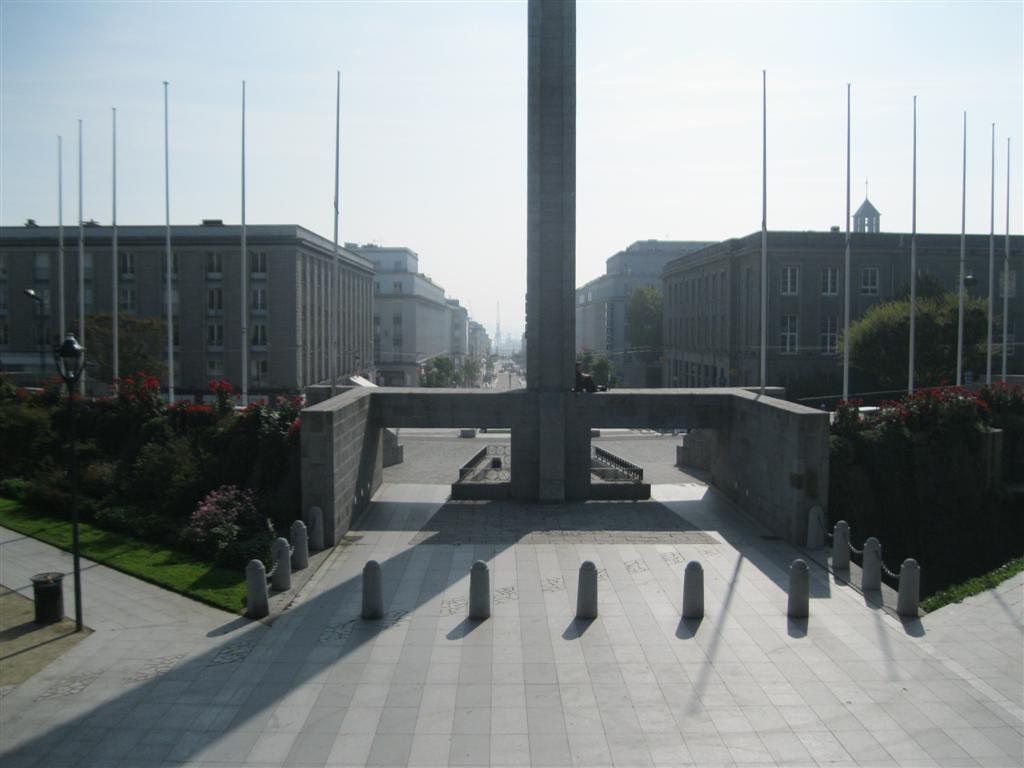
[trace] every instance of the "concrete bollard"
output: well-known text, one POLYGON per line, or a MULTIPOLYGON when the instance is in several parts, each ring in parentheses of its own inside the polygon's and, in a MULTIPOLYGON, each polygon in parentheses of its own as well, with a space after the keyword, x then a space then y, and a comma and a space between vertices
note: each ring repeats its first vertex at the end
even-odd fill
POLYGON ((703 569, 700 563, 696 561, 690 561, 684 571, 682 619, 699 619, 704 617, 704 588, 703 569))
POLYGON ((864 591, 881 589, 881 545, 878 539, 874 537, 870 537, 865 541, 863 549, 862 572, 862 582, 861 587, 864 591))
POLYGON ((291 566, 292 571, 296 571, 304 569, 308 566, 309 553, 307 531, 305 524, 300 520, 295 520, 290 529, 290 535, 292 543, 291 566))
POLYGON ((324 537, 323 514, 322 510, 318 506, 314 506, 309 509, 306 517, 307 521, 308 535, 308 543, 311 551, 319 551, 325 549, 324 537))
POLYGON ((271 587, 277 591, 283 591, 291 589, 291 559, 290 546, 286 538, 279 537, 272 544, 271 551, 273 563, 271 579, 271 587))
POLYGON ((819 506, 815 506, 810 509, 808 516, 807 533, 807 538, 806 545, 808 549, 816 550, 824 547, 825 537, 825 518, 823 509, 819 506))
POLYGON ((833 542, 832 565, 833 571, 848 571, 850 566, 850 526, 846 521, 841 520, 836 523, 833 533, 833 542))
POLYGON ((246 601, 246 616, 253 619, 259 619, 265 617, 269 614, 269 601, 265 568, 261 561, 254 559, 249 562, 246 569, 247 596, 246 601))
POLYGON ((590 561, 585 561, 580 565, 579 574, 576 619, 590 620, 596 618, 598 614, 598 601, 597 570, 595 564, 590 561))
POLYGON ((489 583, 489 572, 487 564, 482 561, 475 561, 471 568, 470 579, 469 618, 473 620, 484 620, 490 617, 491 610, 490 601, 491 595, 489 583))
POLYGON ((809 567, 803 559, 797 558, 791 565, 790 572, 787 616, 791 618, 807 618, 809 614, 809 567))
POLYGON ((378 619, 383 617, 383 611, 382 576, 379 562, 370 559, 365 565, 363 571, 362 619, 378 619))
POLYGON ((919 613, 920 567, 916 560, 908 558, 903 561, 899 575, 897 610, 898 616, 909 617, 917 617, 919 613))

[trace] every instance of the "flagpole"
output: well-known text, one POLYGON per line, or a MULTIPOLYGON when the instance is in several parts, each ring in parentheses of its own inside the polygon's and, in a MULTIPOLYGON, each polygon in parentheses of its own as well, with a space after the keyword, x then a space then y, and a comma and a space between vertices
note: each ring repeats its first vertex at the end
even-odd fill
POLYGON ((994 290, 995 286, 994 237, 995 191, 995 123, 993 122, 991 128, 991 198, 990 221, 989 266, 989 285, 986 360, 986 385, 991 386, 992 368, 992 350, 994 315, 994 290))
POLYGON ((767 191, 766 172, 766 70, 762 70, 763 81, 762 128, 762 215, 761 238, 761 327, 760 350, 760 393, 764 395, 766 383, 766 354, 767 332, 767 285, 768 281, 767 262, 766 195, 767 191))
POLYGON ((246 178, 245 147, 246 139, 245 128, 246 106, 246 84, 243 79, 242 84, 241 162, 241 245, 240 268, 240 349, 241 371, 241 405, 248 406, 248 332, 247 325, 250 298, 248 295, 247 278, 248 263, 247 254, 246 199, 246 178))
POLYGON ((956 378, 956 386, 963 386, 963 340, 964 318, 965 288, 964 284, 965 274, 965 249, 966 205, 966 165, 967 143, 967 114, 965 110, 964 115, 963 142, 962 200, 962 221, 960 247, 958 299, 958 328, 956 378))
POLYGON ((844 302, 843 387, 843 401, 849 400, 849 336, 850 314, 850 278, 851 272, 850 237, 850 151, 851 143, 850 94, 851 84, 847 83, 847 138, 846 157, 847 163, 846 186, 846 222, 844 280, 845 298, 844 302))
MULTIPOLYGON (((78 119, 78 217, 79 221, 78 250, 78 322, 79 342, 81 346, 85 348, 85 321, 84 262, 85 258, 84 245, 83 202, 83 186, 82 179, 83 173, 82 144, 82 120, 78 119)), ((80 392, 83 397, 86 391, 86 373, 83 369, 80 379, 80 392)))
POLYGON ((168 371, 168 403, 173 405, 175 396, 174 391, 173 316, 172 296, 173 256, 171 241, 169 193, 169 134, 168 111, 168 81, 163 81, 164 89, 165 167, 165 242, 166 264, 165 272, 166 282, 167 349, 168 371))
POLYGON ((1005 384, 1007 378, 1007 365, 1008 347, 1007 343, 1008 329, 1009 299, 1009 281, 1010 235, 1010 138, 1007 137, 1007 180, 1006 203, 1006 226, 1003 281, 1003 310, 1002 379, 1005 384))
POLYGON ((112 108, 112 386, 116 388, 119 375, 119 290, 118 238, 116 204, 116 108, 112 108))
POLYGON ((337 365, 338 307, 337 297, 338 291, 337 280, 338 272, 339 186, 340 125, 340 69, 337 73, 336 86, 336 127, 335 160, 334 217, 333 252, 331 276, 331 310, 329 314, 331 325, 329 340, 331 355, 329 368, 331 379, 331 396, 336 395, 337 365))
POLYGON ((917 138, 916 106, 918 96, 914 95, 913 100, 913 149, 912 172, 912 223, 910 269, 910 321, 908 393, 913 393, 914 389, 916 295, 916 182, 917 158, 916 154, 917 138))
POLYGON ((65 256, 63 222, 62 146, 62 137, 58 135, 58 339, 62 341, 67 332, 65 310, 65 256))

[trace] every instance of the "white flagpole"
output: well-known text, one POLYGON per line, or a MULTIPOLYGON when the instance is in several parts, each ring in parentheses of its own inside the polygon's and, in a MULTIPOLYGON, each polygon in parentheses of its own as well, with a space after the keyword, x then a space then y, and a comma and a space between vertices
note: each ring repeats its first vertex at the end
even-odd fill
MULTIPOLYGON (((82 178, 83 174, 82 143, 82 120, 78 119, 78 213, 79 225, 78 248, 78 324, 79 342, 81 346, 85 348, 85 320, 84 263, 85 259, 84 244, 83 205, 83 187, 82 178)), ((80 392, 84 397, 86 390, 86 373, 83 369, 80 379, 80 392)))
POLYGON ((67 332, 65 313, 66 309, 65 298, 65 257, 63 223, 63 196, 62 173, 62 137, 58 135, 58 343, 62 341, 67 332))
POLYGON ((112 108, 112 386, 115 387, 119 376, 119 277, 116 204, 116 108, 112 108))
POLYGON ((846 186, 846 227, 844 273, 844 287, 845 291, 844 310, 844 345, 843 366, 843 401, 849 401, 849 336, 850 314, 850 284, 851 266, 850 243, 850 170, 851 123, 850 116, 850 83, 847 83, 847 150, 846 155, 847 163, 846 186))
POLYGON ((247 323, 249 311, 249 300, 247 282, 248 263, 247 252, 246 203, 245 123, 246 111, 246 85, 243 79, 242 84, 241 164, 241 244, 240 267, 240 333, 241 401, 242 406, 248 405, 248 332, 247 323))
POLYGON ((173 274, 173 256, 171 240, 169 194, 169 138, 168 115, 168 81, 163 81, 164 88, 165 166, 165 214, 166 290, 167 342, 168 382, 168 404, 174 404, 174 398, 173 312, 172 300, 173 288, 172 284, 173 274))
POLYGON ((963 386, 963 339, 965 288, 964 284, 965 274, 965 238, 966 216, 966 164, 967 142, 967 114, 965 110, 964 115, 963 144, 962 199, 962 222, 960 248, 958 298, 958 329, 956 379, 956 386, 963 386))
POLYGON ((1003 280, 1003 312, 1002 379, 1005 384, 1007 378, 1007 362, 1008 348, 1007 344, 1009 305, 1009 278, 1010 238, 1010 138, 1007 137, 1007 180, 1006 203, 1006 226, 1003 280))
POLYGON ((760 350, 760 394, 764 394, 766 383, 766 355, 767 333, 767 286, 768 282, 767 259, 766 198, 767 187, 766 178, 766 70, 762 70, 763 82, 763 95, 762 156, 762 204, 761 249, 761 327, 760 350))
POLYGON ((992 368, 992 341, 994 318, 994 290, 996 277, 995 273, 994 252, 994 224, 995 202, 995 125, 993 121, 991 131, 992 135, 991 146, 991 198, 990 221, 989 266, 988 274, 989 280, 986 369, 986 385, 991 386, 992 368))
POLYGON ((331 307, 329 314, 331 325, 329 340, 331 358, 329 367, 331 379, 331 396, 336 395, 337 366, 338 306, 337 298, 338 294, 337 282, 338 272, 339 186, 340 125, 340 71, 338 71, 336 82, 336 127, 335 160, 334 220, 332 270, 331 271, 331 289, 330 293, 331 307))
POLYGON ((910 323, 908 393, 913 393, 914 389, 916 294, 916 172, 917 165, 916 158, 917 131, 916 118, 916 106, 917 96, 915 95, 913 101, 913 150, 912 173, 912 224, 910 270, 910 323))

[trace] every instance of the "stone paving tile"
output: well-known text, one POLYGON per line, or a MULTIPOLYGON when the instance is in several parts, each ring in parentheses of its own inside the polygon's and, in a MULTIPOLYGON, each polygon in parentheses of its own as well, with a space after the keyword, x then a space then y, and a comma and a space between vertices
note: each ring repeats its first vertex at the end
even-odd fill
POLYGON ((784 617, 789 563, 799 552, 766 537, 716 493, 697 486, 655 486, 656 501, 641 505, 581 505, 547 518, 503 504, 499 515, 480 505, 443 505, 445 487, 387 486, 346 547, 333 555, 271 628, 233 620, 203 607, 191 613, 144 585, 136 598, 168 608, 155 626, 149 610, 130 617, 126 605, 111 610, 107 627, 3 699, 1 759, 7 765, 559 765, 1018 765, 1024 763, 1020 688, 1022 663, 1020 614, 1024 577, 906 627, 813 568, 811 619, 796 627, 784 617), (374 623, 359 620, 360 568, 370 557, 382 563, 387 617, 374 623), (467 620, 468 568, 477 558, 489 562, 493 617, 484 624, 467 620), (694 558, 704 565, 706 614, 701 622, 680 622, 682 568, 694 558), (588 623, 573 620, 579 562, 591 558, 599 568, 599 619, 588 623), (421 529, 450 543, 414 544, 421 529), (45 737, 58 727, 66 734, 60 740, 45 737), (579 533, 564 536, 568 520, 579 533))

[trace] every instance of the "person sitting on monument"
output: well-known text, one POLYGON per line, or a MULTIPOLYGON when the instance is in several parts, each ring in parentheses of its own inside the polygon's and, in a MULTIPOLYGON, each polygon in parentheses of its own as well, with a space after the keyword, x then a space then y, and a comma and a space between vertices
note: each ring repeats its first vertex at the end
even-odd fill
POLYGON ((575 365, 575 385, 573 391, 577 393, 582 391, 591 392, 597 392, 597 387, 592 376, 582 371, 582 363, 578 360, 575 365))

